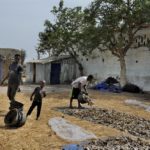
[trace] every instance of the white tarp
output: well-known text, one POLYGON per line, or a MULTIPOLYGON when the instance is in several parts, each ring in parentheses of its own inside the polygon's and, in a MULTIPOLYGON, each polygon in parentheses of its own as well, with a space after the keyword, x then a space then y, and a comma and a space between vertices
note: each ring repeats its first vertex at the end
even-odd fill
POLYGON ((94 139, 97 137, 92 133, 91 133, 76 125, 75 125, 64 119, 59 117, 56 117, 51 119, 48 121, 49 127, 50 125, 52 129, 55 133, 56 132, 57 135, 63 139, 70 141, 83 141, 89 139, 94 139))
POLYGON ((140 107, 145 109, 146 111, 150 112, 150 106, 147 105, 142 103, 142 102, 132 99, 128 99, 124 101, 126 102, 124 103, 128 104, 140 107))

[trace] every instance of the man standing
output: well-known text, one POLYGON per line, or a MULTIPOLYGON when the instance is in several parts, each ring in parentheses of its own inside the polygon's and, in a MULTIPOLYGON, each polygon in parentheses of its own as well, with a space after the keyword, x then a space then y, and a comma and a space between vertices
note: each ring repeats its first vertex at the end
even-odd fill
POLYGON ((7 75, 3 80, 1 83, 1 86, 8 77, 8 86, 7 95, 10 101, 10 105, 11 104, 15 101, 15 96, 21 81, 21 77, 23 70, 22 65, 21 67, 20 61, 21 57, 20 54, 16 54, 14 57, 14 61, 10 64, 9 69, 9 71, 7 75))
MULTIPOLYGON (((74 108, 72 106, 73 99, 78 99, 78 97, 80 93, 82 90, 87 93, 87 91, 86 86, 90 83, 92 82, 93 78, 93 76, 91 75, 87 75, 89 76, 83 76, 78 78, 74 81, 73 81, 71 85, 72 85, 73 89, 72 90, 72 94, 70 100, 70 108, 74 108)), ((82 107, 79 100, 78 101, 78 108, 82 108, 82 107)))

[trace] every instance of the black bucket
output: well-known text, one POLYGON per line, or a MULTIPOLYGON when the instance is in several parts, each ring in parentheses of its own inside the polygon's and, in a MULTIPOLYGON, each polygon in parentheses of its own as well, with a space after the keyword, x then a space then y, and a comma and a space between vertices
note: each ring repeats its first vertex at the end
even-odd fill
POLYGON ((10 104, 9 110, 16 109, 21 110, 19 111, 23 111, 23 106, 25 105, 17 101, 12 101, 10 104))
POLYGON ((4 119, 5 125, 11 127, 20 127, 24 125, 26 120, 26 116, 23 112, 18 109, 13 109, 9 111, 6 115, 4 119))

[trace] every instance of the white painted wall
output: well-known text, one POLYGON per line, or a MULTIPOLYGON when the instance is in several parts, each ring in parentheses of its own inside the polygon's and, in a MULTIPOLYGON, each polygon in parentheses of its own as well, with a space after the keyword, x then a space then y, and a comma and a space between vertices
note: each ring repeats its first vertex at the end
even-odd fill
POLYGON ((139 48, 128 52, 127 55, 126 61, 127 67, 127 75, 129 82, 134 83, 143 88, 143 90, 150 91, 150 51, 146 48, 142 47, 144 48, 139 48))
MULTIPOLYGON (((127 77, 128 81, 132 83, 137 85, 142 88, 146 91, 150 91, 150 51, 149 49, 145 47, 140 47, 142 48, 130 49, 127 53, 126 57, 127 77)), ((90 58, 89 57, 88 62, 86 58, 80 58, 81 61, 84 67, 85 76, 86 75, 91 74, 95 75, 93 76, 99 80, 97 81, 101 81, 105 79, 110 76, 115 77, 119 77, 120 73, 120 64, 118 60, 117 61, 118 58, 112 55, 111 52, 107 52, 103 53, 99 52, 98 54, 96 51, 94 55, 93 53, 93 59, 90 58)), ((139 33, 136 34, 144 36, 143 41, 142 41, 140 37, 134 44, 137 45, 139 41, 140 42, 144 42, 147 43, 147 40, 150 39, 150 27, 137 32, 139 33)))
MULTIPOLYGON (((129 51, 128 52, 126 58, 127 73, 127 77, 128 81, 137 85, 142 88, 146 91, 150 91, 150 51, 145 47, 141 47, 143 48, 133 49, 129 51)), ((105 52, 107 53, 101 53, 99 57, 98 58, 90 59, 86 60, 86 58, 82 58, 82 63, 84 67, 85 73, 86 75, 91 74, 93 74, 95 78, 99 81, 101 81, 105 79, 110 76, 117 78, 120 74, 120 64, 116 57, 112 56, 113 55, 109 52, 105 52), (103 61, 104 59, 104 63, 103 61)))

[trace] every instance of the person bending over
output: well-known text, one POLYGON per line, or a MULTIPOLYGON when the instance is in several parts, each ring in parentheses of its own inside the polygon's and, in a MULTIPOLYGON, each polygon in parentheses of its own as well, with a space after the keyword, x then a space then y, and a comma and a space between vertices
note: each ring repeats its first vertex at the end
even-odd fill
POLYGON ((77 99, 78 101, 78 108, 82 108, 80 101, 79 102, 78 97, 81 92, 82 91, 83 91, 88 94, 87 91, 86 87, 87 87, 88 84, 92 82, 93 79, 93 75, 90 75, 86 76, 82 76, 78 78, 74 81, 73 81, 71 85, 72 85, 72 92, 70 100, 70 108, 73 108, 72 104, 73 100, 73 99, 77 99))

